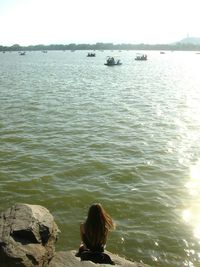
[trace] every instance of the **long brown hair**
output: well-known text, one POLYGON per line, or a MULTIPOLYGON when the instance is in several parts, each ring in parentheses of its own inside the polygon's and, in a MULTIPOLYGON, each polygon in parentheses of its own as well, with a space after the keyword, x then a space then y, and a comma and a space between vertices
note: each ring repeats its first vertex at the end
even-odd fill
POLYGON ((105 245, 108 233, 109 230, 113 228, 114 230, 115 226, 114 223, 111 217, 103 208, 101 204, 97 203, 92 205, 91 205, 89 209, 87 218, 85 222, 85 233, 87 238, 91 244, 92 246, 101 245, 105 245))

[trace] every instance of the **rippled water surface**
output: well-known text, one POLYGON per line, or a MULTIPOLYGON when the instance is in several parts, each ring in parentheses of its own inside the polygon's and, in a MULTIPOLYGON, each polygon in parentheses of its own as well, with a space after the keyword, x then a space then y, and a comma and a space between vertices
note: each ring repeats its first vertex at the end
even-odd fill
POLYGON ((200 266, 200 113, 200 56, 192 52, 167 52, 163 56, 157 51, 148 51, 148 60, 144 62, 134 61, 135 51, 109 52, 96 51, 96 58, 86 58, 87 51, 77 51, 73 53, 67 52, 29 52, 24 56, 20 56, 16 53, 0 53, 0 210, 3 211, 16 202, 21 202, 44 205, 53 214, 62 234, 57 244, 58 249, 66 250, 78 248, 80 240, 79 233, 79 225, 85 218, 89 206, 94 202, 101 202, 117 224, 116 230, 110 233, 107 247, 110 251, 134 260, 142 261, 151 265, 165 267, 200 266), (123 63, 123 66, 111 67, 104 66, 105 58, 110 54, 119 55, 123 63))

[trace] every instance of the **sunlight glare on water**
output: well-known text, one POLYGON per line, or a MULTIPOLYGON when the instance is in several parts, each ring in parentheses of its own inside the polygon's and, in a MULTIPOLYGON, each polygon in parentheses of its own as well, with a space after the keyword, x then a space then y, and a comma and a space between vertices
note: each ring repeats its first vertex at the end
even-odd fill
POLYGON ((190 198, 189 203, 190 201, 190 206, 185 210, 183 212, 183 220, 189 224, 192 225, 194 237, 198 239, 200 244, 200 160, 198 160, 198 162, 194 165, 190 167, 190 179, 185 185, 188 191, 190 198))

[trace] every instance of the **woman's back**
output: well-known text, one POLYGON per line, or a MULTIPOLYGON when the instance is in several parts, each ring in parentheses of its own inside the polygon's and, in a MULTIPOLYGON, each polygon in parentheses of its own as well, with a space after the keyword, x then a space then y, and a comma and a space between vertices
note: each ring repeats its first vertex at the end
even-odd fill
POLYGON ((87 218, 85 222, 80 225, 80 231, 82 243, 77 254, 77 255, 81 257, 81 260, 90 260, 96 263, 105 263, 112 264, 113 266, 114 263, 108 255, 104 253, 104 249, 107 239, 108 233, 111 228, 114 228, 114 224, 112 219, 109 214, 108 215, 100 204, 93 204, 89 209, 87 218))
POLYGON ((86 246, 88 248, 93 250, 94 248, 98 249, 97 248, 101 250, 105 245, 107 240, 108 232, 111 228, 114 228, 114 224, 112 219, 109 214, 108 215, 100 204, 93 204, 90 208, 88 212, 88 215, 86 220, 85 223, 81 224, 80 228, 82 241, 86 246))
POLYGON ((104 247, 106 242, 106 240, 100 240, 102 239, 98 240, 97 238, 90 238, 97 235, 95 234, 97 233, 90 233, 92 234, 88 236, 85 231, 85 224, 81 224, 82 230, 82 240, 85 245, 89 250, 98 252, 102 252, 104 251, 104 247))

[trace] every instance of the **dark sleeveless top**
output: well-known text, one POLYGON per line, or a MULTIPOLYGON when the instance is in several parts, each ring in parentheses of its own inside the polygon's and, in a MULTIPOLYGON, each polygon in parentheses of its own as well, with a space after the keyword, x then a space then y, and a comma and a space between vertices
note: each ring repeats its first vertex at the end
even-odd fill
POLYGON ((95 246, 92 245, 84 233, 83 236, 83 241, 87 248, 90 250, 94 252, 104 252, 104 246, 102 244, 98 244, 95 246))

